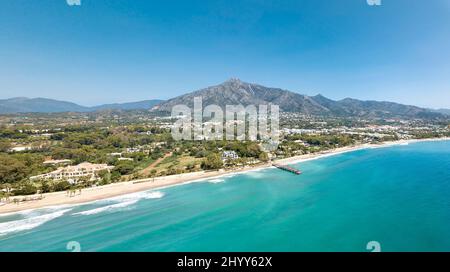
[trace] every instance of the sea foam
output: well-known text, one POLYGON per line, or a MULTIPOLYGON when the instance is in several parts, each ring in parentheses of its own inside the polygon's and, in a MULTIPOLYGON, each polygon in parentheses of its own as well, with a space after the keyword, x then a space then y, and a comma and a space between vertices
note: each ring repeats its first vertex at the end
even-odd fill
POLYGON ((62 210, 54 211, 54 212, 46 214, 35 216, 31 216, 24 219, 17 220, 8 222, 0 223, 0 236, 15 232, 33 229, 49 221, 59 217, 63 215, 72 209, 64 209, 62 210))
POLYGON ((101 213, 107 211, 119 210, 123 208, 127 207, 136 203, 137 203, 138 200, 134 200, 132 201, 128 201, 110 205, 102 207, 89 210, 81 212, 75 213, 72 215, 91 215, 101 213))
POLYGON ((100 213, 104 212, 108 212, 122 210, 137 203, 139 200, 146 199, 153 199, 162 198, 164 195, 164 193, 159 191, 150 191, 152 192, 146 191, 148 192, 142 192, 129 194, 108 199, 99 201, 98 203, 114 203, 109 205, 80 212, 75 213, 72 215, 91 215, 100 213))
POLYGON ((143 191, 145 192, 141 192, 123 195, 103 200, 108 202, 127 201, 145 199, 151 199, 162 198, 164 195, 164 193, 159 191, 143 191))
POLYGON ((207 180, 207 182, 216 184, 217 183, 221 183, 225 181, 224 179, 209 179, 211 180, 207 180))

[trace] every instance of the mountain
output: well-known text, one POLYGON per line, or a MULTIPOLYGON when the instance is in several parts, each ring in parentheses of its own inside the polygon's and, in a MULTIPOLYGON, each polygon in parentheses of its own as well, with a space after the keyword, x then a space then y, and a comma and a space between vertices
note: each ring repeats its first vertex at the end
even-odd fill
POLYGON ((91 107, 91 109, 95 110, 116 109, 127 110, 146 109, 150 109, 154 107, 156 105, 164 101, 162 100, 146 100, 142 101, 125 103, 122 103, 106 104, 98 106, 91 107))
POLYGON ((157 104, 162 102, 162 100, 147 100, 143 101, 119 104, 108 104, 91 107, 82 106, 74 103, 44 98, 30 98, 19 97, 15 98, 0 100, 0 114, 33 112, 43 113, 64 112, 87 112, 100 110, 115 109, 127 110, 140 109, 149 109, 157 104))
POLYGON ((255 84, 251 84, 243 82, 238 79, 231 79, 221 84, 196 91, 166 101, 153 108, 153 110, 164 111, 170 112, 173 106, 180 104, 184 104, 188 106, 192 107, 194 97, 202 97, 203 105, 215 104, 225 108, 225 105, 236 105, 241 104, 245 106, 247 105, 274 104, 279 105, 281 110, 286 111, 292 111, 301 110, 301 112, 312 114, 320 114, 328 110, 310 97, 296 93, 276 88, 270 88, 255 84))
POLYGON ((194 97, 202 97, 203 107, 213 104, 220 105, 224 110, 226 105, 251 105, 272 104, 279 105, 281 111, 288 112, 297 112, 310 115, 375 118, 420 118, 424 119, 433 118, 443 118, 450 115, 448 110, 434 110, 384 101, 365 101, 349 98, 337 101, 325 97, 321 95, 309 96, 278 88, 273 88, 251 83, 247 83, 237 79, 231 79, 221 84, 199 90, 164 101, 160 100, 148 100, 136 102, 117 104, 108 104, 91 107, 80 106, 74 103, 42 98, 15 98, 0 100, 0 113, 39 112, 86 112, 113 109, 125 110, 146 109, 152 109, 152 111, 171 112, 173 106, 182 104, 193 108, 194 97))
POLYGON ((337 101, 327 98, 321 95, 311 96, 304 95, 279 88, 272 88, 250 83, 243 82, 238 79, 230 79, 224 83, 206 88, 170 99, 154 107, 152 110, 170 112, 173 106, 183 104, 193 108, 193 103, 194 97, 202 97, 203 106, 214 104, 218 105, 225 109, 225 105, 249 105, 272 104, 279 105, 280 110, 287 112, 296 112, 313 115, 370 117, 374 118, 379 117, 427 118, 431 118, 442 117, 442 115, 429 110, 418 107, 389 102, 369 101, 364 101, 348 98, 337 101))
POLYGON ((35 98, 31 99, 29 98, 19 97, 15 98, 0 100, 0 113, 8 113, 31 112, 64 112, 68 111, 75 112, 81 112, 88 111, 89 108, 78 105, 74 103, 43 98, 35 98))
POLYGON ((433 111, 446 115, 450 116, 450 109, 438 109, 433 111))
POLYGON ((364 101, 348 98, 336 102, 344 112, 344 115, 352 116, 373 117, 398 117, 421 118, 432 118, 439 117, 441 114, 433 112, 429 110, 414 106, 400 104, 391 102, 379 101, 364 101))

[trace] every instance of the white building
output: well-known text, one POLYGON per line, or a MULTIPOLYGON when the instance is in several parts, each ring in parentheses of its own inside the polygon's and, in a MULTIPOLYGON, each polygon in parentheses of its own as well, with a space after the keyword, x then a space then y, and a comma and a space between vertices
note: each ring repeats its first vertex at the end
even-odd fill
POLYGON ((76 183, 77 180, 82 177, 89 177, 93 180, 97 179, 97 174, 99 171, 106 170, 110 171, 113 167, 106 164, 94 164, 87 162, 86 162, 73 166, 61 167, 54 171, 49 173, 36 176, 30 177, 30 180, 43 179, 49 179, 58 180, 67 179, 71 183, 76 183))
POLYGON ((66 164, 70 164, 71 162, 72 161, 67 159, 64 159, 60 160, 48 160, 43 162, 44 165, 49 165, 66 164))
POLYGON ((142 151, 142 147, 135 147, 133 148, 126 148, 126 153, 135 153, 140 152, 142 151))
POLYGON ((10 152, 22 152, 32 150, 32 147, 30 146, 17 146, 12 148, 11 147, 10 152))
POLYGON ((239 158, 238 154, 234 151, 223 151, 222 155, 222 159, 223 161, 237 159, 239 158))
POLYGON ((121 157, 117 159, 119 160, 117 161, 134 161, 134 159, 133 158, 121 157))

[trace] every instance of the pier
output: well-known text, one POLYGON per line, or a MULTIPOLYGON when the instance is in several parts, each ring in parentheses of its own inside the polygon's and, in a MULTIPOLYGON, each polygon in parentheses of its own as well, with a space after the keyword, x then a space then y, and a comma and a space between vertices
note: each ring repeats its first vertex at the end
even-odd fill
POLYGON ((297 175, 299 175, 303 173, 299 170, 294 168, 287 165, 273 164, 271 164, 275 167, 279 169, 293 173, 297 175))

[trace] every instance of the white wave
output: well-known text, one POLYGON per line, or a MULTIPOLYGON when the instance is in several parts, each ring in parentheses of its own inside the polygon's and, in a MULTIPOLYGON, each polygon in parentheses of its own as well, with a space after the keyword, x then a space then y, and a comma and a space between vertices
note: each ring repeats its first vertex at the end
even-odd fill
POLYGON ((212 180, 207 180, 207 182, 216 184, 217 183, 221 183, 225 181, 224 179, 210 179, 212 180))
POLYGON ((72 215, 91 215, 96 214, 107 211, 111 211, 124 208, 132 205, 136 203, 142 199, 151 199, 162 198, 164 195, 164 193, 159 191, 147 191, 143 192, 140 192, 116 197, 104 200, 99 201, 96 203, 115 203, 110 205, 89 210, 76 213, 72 215))
POLYGON ((245 172, 245 175, 248 177, 255 178, 259 178, 257 179, 265 177, 266 175, 260 171, 248 171, 250 172, 245 172))
POLYGON ((150 192, 143 198, 146 199, 155 199, 164 197, 165 194, 164 193, 159 191, 154 191, 156 192, 150 192))
POLYGON ((0 223, 0 236, 5 235, 9 233, 27 230, 35 228, 47 222, 63 215, 72 209, 65 209, 54 212, 37 216, 8 222, 0 223))
POLYGON ((23 218, 28 218, 46 214, 64 209, 68 208, 72 208, 86 203, 81 203, 79 204, 65 204, 52 206, 48 206, 41 208, 36 208, 19 211, 7 213, 0 214, 0 218, 15 215, 19 216, 23 218))
POLYGON ((144 199, 149 199, 162 198, 164 195, 164 193, 159 191, 143 191, 145 192, 141 192, 124 195, 111 198, 105 200, 103 200, 108 202, 127 201, 137 200, 144 199))
POLYGON ((134 204, 138 202, 138 200, 131 200, 133 201, 128 201, 110 205, 102 207, 89 210, 81 212, 75 213, 72 215, 91 215, 101 213, 106 211, 110 211, 124 208, 134 204))

